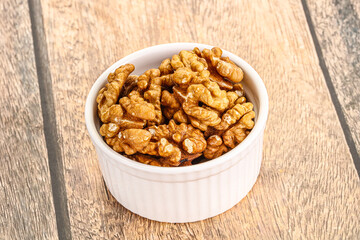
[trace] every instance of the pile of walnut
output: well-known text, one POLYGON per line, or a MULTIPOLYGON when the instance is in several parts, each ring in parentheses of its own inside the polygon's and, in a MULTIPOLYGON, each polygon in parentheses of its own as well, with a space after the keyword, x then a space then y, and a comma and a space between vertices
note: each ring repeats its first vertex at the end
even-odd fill
POLYGON ((134 65, 128 64, 121 66, 108 76, 108 82, 105 87, 100 90, 97 98, 98 108, 98 114, 102 123, 100 132, 108 145, 118 152, 124 153, 128 157, 142 163, 159 166, 181 166, 192 165, 193 160, 203 156, 207 159, 213 159, 230 150, 243 141, 253 127, 255 114, 253 110, 253 104, 246 100, 243 88, 240 82, 243 78, 243 71, 227 57, 221 57, 222 50, 216 47, 210 50, 205 48, 202 52, 197 48, 192 51, 184 50, 170 59, 164 59, 158 69, 149 69, 140 76, 130 75, 134 70, 134 65))

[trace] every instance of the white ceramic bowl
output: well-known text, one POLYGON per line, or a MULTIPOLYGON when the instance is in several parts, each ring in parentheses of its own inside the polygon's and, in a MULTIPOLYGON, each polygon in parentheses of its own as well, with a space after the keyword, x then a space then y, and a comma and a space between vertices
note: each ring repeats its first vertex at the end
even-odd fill
POLYGON ((191 50, 195 47, 212 49, 212 46, 194 43, 172 43, 150 47, 136 52, 125 57, 118 61, 101 74, 92 87, 86 101, 85 116, 87 128, 97 153, 102 173, 107 186, 112 195, 126 208, 139 215, 150 219, 165 222, 191 222, 205 219, 219 214, 231 208, 247 195, 255 183, 259 173, 262 157, 262 151, 263 135, 268 114, 268 96, 263 81, 252 67, 239 57, 227 51, 223 51, 223 56, 227 56, 244 70, 245 75, 243 83, 248 98, 254 105, 256 115, 254 128, 243 142, 227 153, 217 158, 201 164, 182 167, 161 167, 146 165, 129 159, 112 150, 104 141, 99 132, 100 124, 97 114, 97 108, 96 99, 98 91, 106 84, 108 75, 121 65, 131 63, 135 65, 135 70, 133 74, 140 74, 151 68, 157 68, 162 60, 178 53, 182 50, 191 50))

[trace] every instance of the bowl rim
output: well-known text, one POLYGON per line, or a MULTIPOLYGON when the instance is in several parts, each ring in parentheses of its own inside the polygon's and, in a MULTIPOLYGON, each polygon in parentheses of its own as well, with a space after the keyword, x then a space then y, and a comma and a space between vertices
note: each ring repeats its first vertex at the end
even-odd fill
POLYGON ((102 137, 97 131, 93 117, 94 115, 94 109, 93 105, 96 100, 97 95, 104 83, 107 76, 112 70, 124 64, 131 62, 131 59, 136 58, 144 54, 154 53, 158 50, 165 48, 181 47, 184 49, 192 49, 195 47, 199 47, 200 49, 207 48, 211 49, 213 46, 205 44, 188 42, 179 42, 175 43, 161 44, 145 48, 132 53, 124 57, 117 61, 109 67, 100 75, 92 86, 87 97, 85 107, 85 122, 91 139, 96 148, 100 148, 105 154, 117 162, 131 168, 145 172, 159 174, 174 174, 191 173, 213 168, 220 166, 233 157, 247 150, 261 134, 266 125, 269 108, 269 103, 267 91, 264 83, 259 75, 248 63, 238 56, 230 52, 223 49, 223 54, 235 62, 239 63, 245 74, 252 75, 251 80, 258 90, 259 94, 255 94, 259 100, 259 108, 256 123, 249 135, 239 144, 233 149, 219 157, 200 164, 188 166, 176 167, 161 167, 144 164, 130 159, 116 152, 106 144, 102 137))

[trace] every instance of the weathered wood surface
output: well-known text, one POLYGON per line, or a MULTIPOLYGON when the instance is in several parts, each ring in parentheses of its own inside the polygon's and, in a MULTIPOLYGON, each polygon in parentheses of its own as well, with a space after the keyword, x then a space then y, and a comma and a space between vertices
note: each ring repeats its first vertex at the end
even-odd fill
POLYGON ((48 164, 46 147, 43 129, 43 124, 34 55, 30 19, 27 1, 9 1, 0 1, 0 93, 0 157, 1 161, 0 174, 0 239, 57 239, 57 231, 48 164))
POLYGON ((322 74, 300 1, 222 1, 207 3, 192 1, 135 1, 114 3, 107 1, 92 2, 51 0, 41 2, 48 48, 60 147, 62 151, 72 237, 76 239, 92 238, 161 239, 187 239, 191 238, 206 239, 276 239, 283 238, 334 239, 356 239, 360 234, 359 224, 360 218, 360 194, 359 181, 345 139, 322 74), (250 194, 232 209, 221 215, 201 222, 186 224, 170 224, 154 222, 135 215, 123 208, 105 189, 94 150, 86 131, 83 112, 86 96, 95 79, 112 63, 133 51, 156 44, 181 41, 201 42, 219 46, 237 54, 250 63, 264 79, 270 96, 270 115, 264 141, 264 159, 259 179, 250 194))
POLYGON ((311 17, 315 27, 315 31, 321 47, 323 56, 338 98, 347 123, 351 132, 358 154, 360 154, 360 17, 360 2, 347 0, 343 1, 319 0, 321 1, 310 0, 308 3, 311 17))

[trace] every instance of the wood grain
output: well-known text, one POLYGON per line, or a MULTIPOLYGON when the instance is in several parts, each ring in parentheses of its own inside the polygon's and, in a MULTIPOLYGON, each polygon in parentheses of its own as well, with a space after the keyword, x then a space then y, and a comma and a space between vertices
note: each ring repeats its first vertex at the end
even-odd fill
POLYGON ((28 5, 27 1, 0 1, 0 50, 1 54, 0 61, 0 152, 1 163, 0 172, 0 210, 1 214, 0 229, 0 239, 57 239, 57 232, 47 157, 42 118, 32 39, 28 5))
POLYGON ((306 239, 356 239, 360 234, 359 224, 360 218, 360 195, 359 180, 322 74, 300 1, 269 1, 265 0, 247 1, 214 1, 207 3, 199 1, 142 1, 118 2, 102 1, 94 2, 50 0, 42 2, 44 20, 58 127, 63 158, 72 236, 76 239, 90 238, 95 239, 111 238, 132 239, 306 239), (219 46, 240 56, 253 66, 264 80, 270 96, 270 115, 264 141, 264 157, 260 176, 252 191, 235 207, 223 214, 207 220, 188 224, 171 224, 154 222, 140 217, 125 209, 105 190, 95 151, 86 132, 83 109, 89 89, 99 75, 112 63, 134 51, 156 44, 181 41, 200 42, 219 46))
POLYGON ((344 114, 346 122, 350 129, 352 138, 353 138, 358 155, 360 154, 360 43, 360 22, 359 9, 360 5, 359 1, 352 1, 348 0, 342 1, 334 1, 326 0, 316 1, 312 0, 308 2, 311 17, 315 27, 315 31, 320 44, 327 68, 329 69, 329 73, 344 114))

